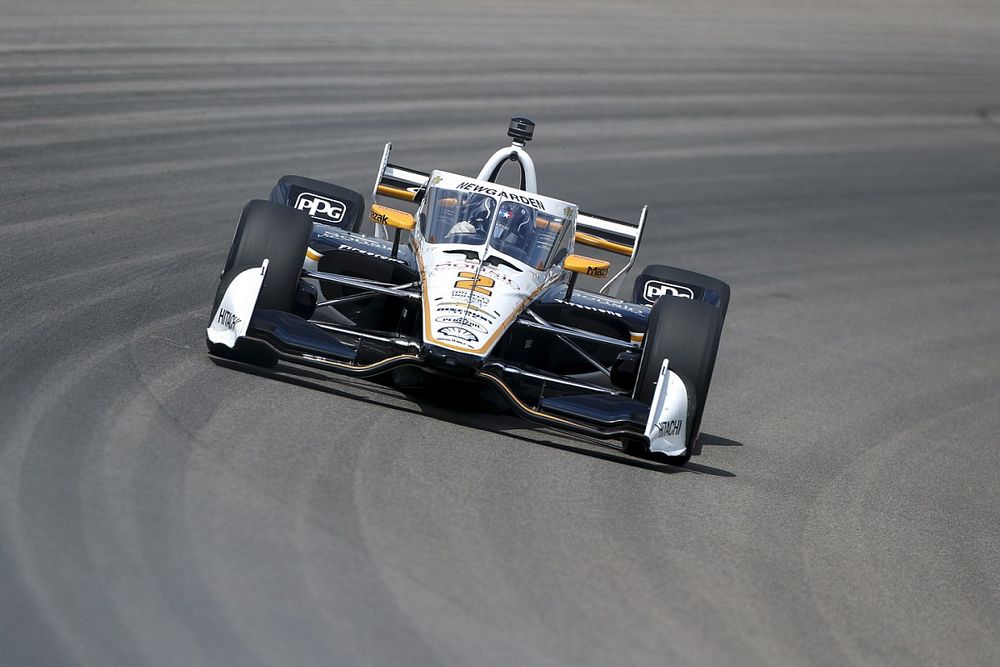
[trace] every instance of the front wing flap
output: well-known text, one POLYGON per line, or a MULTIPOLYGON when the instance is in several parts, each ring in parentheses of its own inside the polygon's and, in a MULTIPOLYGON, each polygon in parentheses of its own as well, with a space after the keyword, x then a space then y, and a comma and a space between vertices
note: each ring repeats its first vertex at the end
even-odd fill
POLYGON ((207 338, 211 343, 224 345, 233 349, 237 339, 245 335, 251 321, 254 309, 268 266, 268 260, 265 259, 260 267, 255 267, 242 271, 231 281, 212 318, 210 326, 207 330, 207 338))

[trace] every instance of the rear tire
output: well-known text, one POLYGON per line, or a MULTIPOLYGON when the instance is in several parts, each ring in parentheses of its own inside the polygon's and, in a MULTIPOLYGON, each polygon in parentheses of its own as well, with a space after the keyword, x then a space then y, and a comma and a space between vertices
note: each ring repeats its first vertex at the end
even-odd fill
POLYGON ((725 319, 730 299, 730 286, 717 278, 666 265, 649 265, 636 278, 633 289, 633 302, 651 305, 656 302, 645 296, 645 286, 647 281, 652 280, 660 281, 677 286, 690 286, 698 296, 697 300, 715 305, 722 311, 719 322, 720 328, 725 319))
MULTIPOLYGON (((261 265, 265 258, 270 262, 254 310, 267 309, 291 312, 312 227, 312 221, 306 213, 263 200, 253 200, 246 205, 241 216, 213 304, 210 317, 214 316, 231 282, 241 272, 261 265)), ((268 351, 257 349, 241 338, 235 348, 208 342, 208 349, 212 354, 257 365, 272 366, 277 363, 276 357, 268 351)))
MULTIPOLYGON (((717 306, 688 299, 671 297, 659 299, 654 305, 649 320, 636 382, 635 399, 651 405, 662 361, 668 359, 670 369, 681 377, 688 389, 689 405, 687 424, 687 448, 684 454, 677 456, 667 456, 645 451, 646 455, 658 460, 681 466, 690 458, 692 448, 700 430, 700 425, 716 360, 722 325, 722 310, 717 306)), ((625 451, 634 452, 637 443, 628 442, 625 451)))
POLYGON ((315 179, 292 175, 285 175, 277 182, 270 195, 270 201, 286 205, 291 208, 298 209, 296 205, 299 197, 305 195, 315 199, 316 196, 334 206, 337 213, 332 216, 314 210, 316 222, 337 227, 346 231, 357 233, 361 225, 365 208, 365 202, 362 195, 347 188, 315 179), (339 219, 334 218, 339 214, 339 219))

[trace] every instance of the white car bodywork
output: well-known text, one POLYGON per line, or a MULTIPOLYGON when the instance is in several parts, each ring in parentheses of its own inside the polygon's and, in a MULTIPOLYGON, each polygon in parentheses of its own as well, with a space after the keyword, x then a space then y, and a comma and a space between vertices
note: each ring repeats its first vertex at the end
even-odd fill
POLYGON ((645 434, 650 444, 650 451, 662 453, 669 456, 679 456, 685 451, 687 436, 688 395, 685 384, 677 374, 669 371, 669 361, 664 358, 659 373, 659 377, 645 428, 645 434))
MULTIPOLYGON (((436 242, 425 235, 427 225, 418 224, 410 240, 418 262, 423 290, 423 335, 425 343, 481 357, 488 356, 509 325, 540 293, 560 280, 565 272, 559 263, 546 266, 532 266, 513 254, 503 252, 492 244, 504 202, 517 202, 518 208, 530 209, 535 216, 547 211, 558 212, 560 224, 573 225, 577 209, 575 205, 526 191, 499 186, 492 183, 435 170, 430 177, 431 189, 457 193, 468 191, 494 201, 494 216, 480 244, 436 242), (486 263, 492 256, 501 259, 496 263, 486 263)), ((417 218, 423 221, 439 213, 428 203, 418 209, 417 218)), ((572 252, 572 235, 566 235, 565 251, 572 252)), ((434 202, 432 191, 423 202, 434 202)), ((455 226, 472 225, 457 219, 455 226)))
POLYGON ((234 349, 237 339, 246 334, 268 266, 268 260, 264 259, 261 266, 244 270, 233 279, 213 316, 211 324, 206 333, 209 341, 234 349))
MULTIPOLYGON (((416 213, 416 224, 409 241, 419 269, 424 348, 441 348, 487 361, 499 340, 541 293, 567 278, 563 259, 573 252, 578 212, 577 205, 538 194, 533 166, 526 152, 516 146, 496 152, 476 179, 441 171, 433 171, 426 181, 427 190, 416 213), (522 238, 516 243, 501 240, 513 231, 500 220, 507 204, 530 212, 528 231, 535 233, 533 246, 522 238), (521 154, 525 189, 512 188, 487 180, 513 150, 521 154), (479 220, 480 230, 471 221, 459 219, 464 195, 471 193, 488 202, 489 219, 479 220), (447 233, 434 223, 441 216, 451 225, 447 233), (447 220, 450 206, 455 209, 454 220, 447 220)), ((651 451, 673 456, 683 455, 695 433, 688 433, 688 393, 684 381, 669 369, 669 360, 663 359, 644 431, 651 451)), ((231 281, 206 333, 209 341, 233 349, 238 339, 246 335, 269 263, 266 258, 260 267, 244 270, 231 281)), ((612 233, 624 224, 588 216, 587 229, 612 233)), ((608 282, 606 289, 631 265, 646 214, 643 209, 628 266, 608 282)), ((317 256, 311 249, 302 262, 304 271, 316 272, 317 256)), ((380 167, 379 182, 387 168, 388 144, 380 167)), ((376 237, 386 238, 383 225, 376 225, 376 237)), ((526 412, 540 414, 530 407, 521 405, 526 412)), ((555 422, 567 420, 546 416, 555 422)))

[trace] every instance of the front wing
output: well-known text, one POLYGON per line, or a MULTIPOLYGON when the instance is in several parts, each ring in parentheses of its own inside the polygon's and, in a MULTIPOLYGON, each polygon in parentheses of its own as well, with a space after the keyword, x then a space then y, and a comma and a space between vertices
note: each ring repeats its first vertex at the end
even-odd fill
MULTIPOLYGON (((557 429, 604 439, 626 438, 647 442, 651 451, 673 456, 684 454, 691 436, 688 417, 689 397, 684 381, 669 369, 668 360, 664 360, 651 406, 644 404, 623 391, 594 384, 577 378, 560 376, 488 358, 484 360, 431 347, 409 337, 310 320, 288 312, 255 308, 260 282, 267 269, 266 259, 261 267, 248 269, 228 287, 207 331, 211 351, 238 358, 248 353, 254 357, 301 365, 326 372, 357 377, 373 377, 408 365, 461 382, 471 380, 491 386, 504 398, 512 411, 524 418, 557 429)), ((328 274, 312 274, 319 279, 340 281, 346 284, 409 299, 421 299, 417 291, 351 277, 328 274)), ((593 338, 595 334, 549 324, 557 335, 593 338)), ((540 327, 537 321, 525 320, 525 326, 540 327)))

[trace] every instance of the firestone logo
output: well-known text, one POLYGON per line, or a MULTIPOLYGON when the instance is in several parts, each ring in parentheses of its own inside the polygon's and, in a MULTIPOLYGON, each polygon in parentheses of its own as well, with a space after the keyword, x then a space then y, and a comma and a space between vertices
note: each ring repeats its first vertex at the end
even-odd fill
POLYGON ((342 202, 324 197, 313 193, 304 192, 297 197, 294 208, 305 211, 314 219, 320 219, 325 222, 338 223, 342 220, 346 210, 345 206, 342 202))

